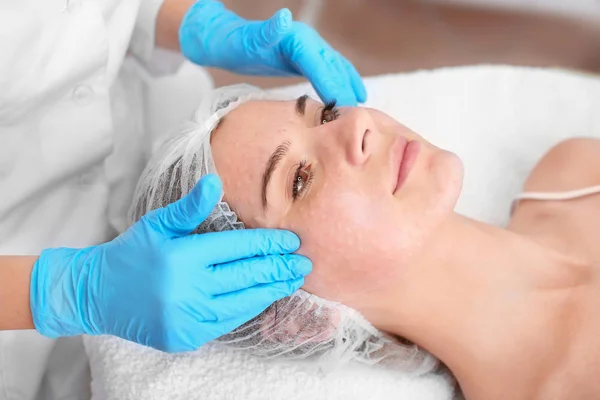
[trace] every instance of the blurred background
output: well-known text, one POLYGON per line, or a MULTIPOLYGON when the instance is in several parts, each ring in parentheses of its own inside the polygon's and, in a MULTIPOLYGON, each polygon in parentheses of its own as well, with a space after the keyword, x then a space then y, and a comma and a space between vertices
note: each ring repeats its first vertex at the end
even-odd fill
MULTIPOLYGON (((600 0, 223 0, 227 7, 247 19, 267 19, 279 8, 286 7, 292 11, 294 18, 310 24, 335 48, 351 60, 363 76, 448 66, 488 63, 518 65, 559 67, 590 72, 600 72, 600 0)), ((241 77, 219 70, 210 70, 218 86, 242 81, 263 87, 270 87, 301 82, 294 78, 263 78, 241 77)))

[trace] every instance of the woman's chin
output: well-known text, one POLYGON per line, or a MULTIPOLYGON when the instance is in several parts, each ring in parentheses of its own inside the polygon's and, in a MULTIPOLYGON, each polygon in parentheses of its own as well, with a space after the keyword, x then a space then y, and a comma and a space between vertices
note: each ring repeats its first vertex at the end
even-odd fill
POLYGON ((431 172, 434 177, 433 181, 436 186, 437 195, 441 208, 453 210, 460 196, 462 189, 464 174, 464 166, 462 160, 454 153, 445 150, 436 151, 435 159, 432 163, 432 170, 431 172))

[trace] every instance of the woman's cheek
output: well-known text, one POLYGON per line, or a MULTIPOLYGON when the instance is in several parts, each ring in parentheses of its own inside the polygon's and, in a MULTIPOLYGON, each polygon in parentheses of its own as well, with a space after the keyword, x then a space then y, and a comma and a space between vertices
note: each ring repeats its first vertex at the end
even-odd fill
POLYGON ((325 298, 346 303, 350 300, 356 300, 357 296, 367 294, 369 287, 369 279, 378 279, 377 269, 383 266, 381 248, 381 238, 380 233, 387 237, 386 227, 381 225, 386 222, 382 211, 389 207, 372 197, 359 195, 353 192, 341 192, 337 195, 329 197, 329 201, 321 203, 314 202, 299 212, 286 228, 298 234, 301 240, 301 246, 298 252, 310 258, 313 263, 313 271, 306 279, 305 290, 325 298))

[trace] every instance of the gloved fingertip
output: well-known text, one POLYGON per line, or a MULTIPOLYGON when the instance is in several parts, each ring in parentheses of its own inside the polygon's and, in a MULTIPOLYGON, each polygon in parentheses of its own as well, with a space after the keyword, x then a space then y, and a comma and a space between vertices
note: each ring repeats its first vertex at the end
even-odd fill
POLYGON ((275 19, 277 28, 282 31, 287 31, 288 28, 292 26, 293 19, 291 11, 287 7, 279 10, 274 14, 273 18, 275 19))
POLYGON ((213 174, 209 174, 200 179, 200 187, 202 200, 213 202, 218 202, 222 191, 222 181, 217 175, 213 174))
POLYGON ((286 8, 278 10, 266 23, 265 26, 266 30, 263 35, 266 42, 272 45, 277 44, 281 40, 284 35, 288 33, 292 25, 292 15, 290 10, 286 8))
POLYGON ((361 81, 360 83, 356 92, 355 92, 357 99, 359 103, 365 103, 367 99, 367 94, 366 89, 363 83, 361 81))
POLYGON ((313 84, 313 87, 317 93, 318 96, 323 103, 324 104, 328 104, 333 102, 337 105, 339 106, 340 104, 337 98, 333 96, 330 95, 331 91, 328 90, 324 91, 317 87, 317 85, 313 84))
POLYGON ((347 101, 346 106, 349 107, 356 107, 358 106, 358 102, 356 98, 354 97, 352 97, 347 101))
POLYGON ((290 294, 292 294, 299 290, 304 284, 305 282, 304 278, 300 278, 293 281, 291 281, 289 286, 290 288, 290 294))
POLYGON ((357 98, 352 95, 341 95, 343 96, 338 96, 336 100, 336 105, 342 107, 356 107, 357 105, 357 98))
POLYGON ((288 264, 298 278, 303 277, 311 273, 313 268, 312 263, 308 258, 301 255, 293 254, 287 255, 288 264))
POLYGON ((356 106, 357 104, 356 98, 351 88, 346 88, 346 86, 341 83, 330 83, 327 85, 322 85, 318 90, 316 84, 314 87, 324 104, 327 104, 333 101, 337 106, 341 107, 345 107, 356 106))
POLYGON ((281 245, 283 251, 293 252, 299 249, 300 245, 300 240, 298 236, 292 232, 284 230, 279 230, 281 231, 277 231, 279 237, 277 238, 281 245))
POLYGON ((213 188, 220 191, 222 188, 222 182, 220 178, 215 174, 208 174, 201 178, 201 182, 203 182, 203 184, 207 189, 211 189, 213 188))
POLYGON ((346 72, 347 78, 354 93, 355 99, 360 103, 365 103, 367 96, 365 85, 361 76, 352 63, 348 60, 344 58, 343 64, 346 72))

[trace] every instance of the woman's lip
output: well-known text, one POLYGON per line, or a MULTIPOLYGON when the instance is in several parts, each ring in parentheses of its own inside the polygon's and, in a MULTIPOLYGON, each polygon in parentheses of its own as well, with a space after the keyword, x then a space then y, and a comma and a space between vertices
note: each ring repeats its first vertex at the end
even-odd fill
POLYGON ((399 135, 393 145, 392 154, 392 189, 392 194, 397 190, 399 177, 400 173, 400 168, 408 142, 406 138, 399 135))
POLYGON ((411 171, 417 158, 420 148, 420 142, 413 140, 408 142, 405 138, 401 138, 404 144, 399 144, 402 148, 401 156, 397 162, 397 169, 398 173, 395 188, 393 193, 395 194, 402 186, 404 182, 405 182, 411 171))

